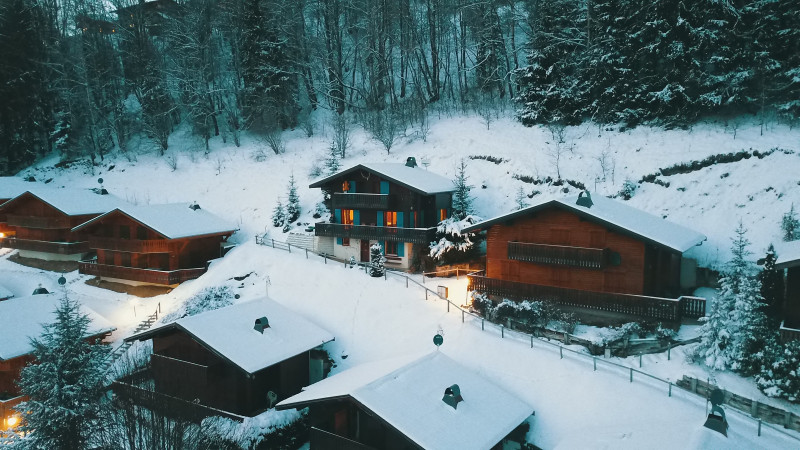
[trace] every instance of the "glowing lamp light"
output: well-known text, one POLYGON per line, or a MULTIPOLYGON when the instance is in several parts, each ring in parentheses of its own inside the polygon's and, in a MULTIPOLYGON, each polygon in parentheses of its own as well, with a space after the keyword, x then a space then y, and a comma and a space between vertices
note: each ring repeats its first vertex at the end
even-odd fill
POLYGON ((5 237, 5 234, 1 232, 0 233, 0 239, 5 237))
POLYGON ((16 426, 19 422, 19 421, 18 417, 14 416, 12 416, 7 419, 7 423, 8 427, 12 428, 16 426))

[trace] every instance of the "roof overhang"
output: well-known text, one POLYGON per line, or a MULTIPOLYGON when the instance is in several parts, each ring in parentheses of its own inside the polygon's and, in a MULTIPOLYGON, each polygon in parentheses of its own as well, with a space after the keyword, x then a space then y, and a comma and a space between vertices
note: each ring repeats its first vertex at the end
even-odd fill
POLYGON ((357 165, 339 172, 317 181, 309 185, 309 188, 320 188, 337 179, 357 171, 364 171, 376 174, 387 180, 407 188, 416 193, 423 195, 432 195, 442 193, 450 193, 455 191, 455 187, 451 190, 443 190, 435 192, 430 192, 422 190, 417 187, 408 184, 377 170, 368 167, 361 164, 357 165))
POLYGON ((174 238, 165 234, 154 227, 142 221, 119 208, 116 208, 111 211, 102 214, 73 228, 71 231, 75 232, 89 228, 106 218, 114 214, 118 213, 143 226, 149 229, 165 239, 175 239, 198 238, 217 236, 229 236, 236 232, 235 229, 197 235, 182 236, 180 237, 174 238))

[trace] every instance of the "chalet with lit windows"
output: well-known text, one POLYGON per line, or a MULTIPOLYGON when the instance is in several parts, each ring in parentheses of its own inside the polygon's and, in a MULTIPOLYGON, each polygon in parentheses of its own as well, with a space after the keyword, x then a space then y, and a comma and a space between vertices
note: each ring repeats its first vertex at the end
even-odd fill
POLYGON ((781 324, 780 331, 781 339, 784 341, 795 339, 800 339, 800 241, 793 241, 778 245, 776 249, 777 257, 775 267, 777 269, 785 271, 785 290, 784 303, 782 306, 782 312, 783 320, 781 324))
POLYGON ((120 27, 131 29, 145 28, 151 35, 158 36, 164 33, 166 24, 170 18, 178 17, 181 13, 182 6, 177 2, 173 0, 139 0, 134 4, 117 9, 116 12, 120 27))
POLYGON ((632 207, 623 202, 583 192, 579 196, 547 201, 467 227, 464 232, 487 230, 486 274, 470 276, 471 289, 501 298, 551 300, 563 305, 602 310, 669 321, 679 320, 682 315, 700 316, 704 314, 704 300, 691 297, 678 297, 681 293, 691 291, 695 284, 696 264, 686 253, 706 239, 704 235, 632 207))
MULTIPOLYGON (((254 416, 273 406, 275 402, 300 392, 301 388, 322 379, 327 357, 315 349, 335 339, 332 335, 312 322, 271 300, 263 298, 185 317, 128 338, 126 342, 152 340, 153 350, 150 363, 151 379, 157 393, 165 398, 177 398, 241 416, 254 416)), ((117 390, 127 388, 124 380, 116 385, 117 390)))
POLYGON ((528 427, 527 419, 533 415, 533 409, 514 395, 439 351, 422 356, 407 357, 364 364, 340 373, 307 387, 300 393, 279 403, 277 410, 310 408, 309 417, 311 428, 310 449, 440 449, 479 450, 521 447, 508 445, 510 441, 524 442, 528 427))
POLYGON ((27 191, 4 203, 0 208, 0 214, 6 217, 7 225, 15 230, 15 235, 4 240, 4 246, 19 250, 19 256, 47 260, 76 261, 84 258, 89 251, 89 245, 86 233, 82 231, 73 231, 74 227, 126 203, 122 200, 102 190, 98 193, 87 189, 49 188, 35 188, 27 191))
POLYGON ((406 164, 394 163, 380 163, 360 164, 313 183, 309 187, 322 189, 332 214, 330 223, 316 223, 317 249, 338 258, 347 260, 353 257, 358 261, 369 261, 369 246, 377 242, 383 246, 387 261, 387 266, 405 269, 409 268, 414 255, 426 252, 435 232, 436 224, 450 216, 454 187, 451 180, 418 167, 414 158, 409 158, 406 164))
MULTIPOLYGON (((22 368, 35 361, 32 355, 33 349, 30 339, 39 338, 43 330, 43 325, 56 322, 55 310, 58 306, 61 296, 54 294, 15 298, 0 302, 0 317, 5 322, 0 328, 0 431, 8 430, 18 423, 19 417, 13 408, 27 399, 21 395, 17 384, 22 368)), ((103 339, 116 329, 104 318, 85 306, 81 306, 80 311, 91 319, 85 338, 92 340, 103 339)))
MULTIPOLYGON (((0 177, 0 206, 28 190, 32 185, 31 183, 27 182, 20 178, 14 177, 0 177)), ((0 247, 3 247, 3 239, 12 236, 14 233, 14 229, 8 225, 6 215, 0 211, 0 247)))
POLYGON ((96 253, 96 258, 79 262, 79 273, 97 276, 107 281, 135 284, 174 286, 187 280, 194 279, 205 273, 209 261, 221 257, 227 240, 237 230, 234 225, 202 209, 196 204, 173 204, 138 206, 125 206, 114 209, 74 228, 73 232, 87 236, 89 248, 96 253))

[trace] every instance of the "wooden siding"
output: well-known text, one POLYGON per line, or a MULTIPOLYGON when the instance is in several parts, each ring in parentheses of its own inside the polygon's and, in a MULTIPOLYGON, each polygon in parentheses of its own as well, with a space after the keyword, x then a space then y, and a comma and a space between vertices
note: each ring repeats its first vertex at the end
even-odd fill
POLYGON ((800 329, 800 266, 787 268, 786 276, 785 299, 783 307, 783 314, 785 327, 795 329, 800 329))
POLYGON ((44 202, 34 197, 26 197, 4 211, 9 222, 8 226, 13 226, 18 242, 6 240, 5 246, 27 250, 63 254, 75 254, 88 252, 88 246, 84 244, 87 240, 87 234, 82 231, 72 233, 71 229, 99 215, 95 214, 72 216, 68 216, 44 202), (54 244, 49 245, 41 243, 83 243, 77 246, 67 247, 60 247, 54 244))
POLYGON ((532 217, 522 218, 506 224, 498 224, 491 227, 487 236, 487 277, 541 285, 610 293, 643 294, 644 288, 645 244, 633 238, 607 229, 600 225, 586 221, 571 213, 556 208, 540 212, 532 217), (620 264, 600 270, 570 267, 563 267, 530 263, 508 259, 508 242, 524 242, 540 244, 593 248, 607 248, 620 255, 620 264))
POLYGON ((8 360, 0 361, 0 393, 5 394, 14 395, 19 393, 19 389, 15 382, 19 379, 20 371, 28 364, 33 361, 33 357, 30 355, 25 355, 20 357, 14 358, 8 360))

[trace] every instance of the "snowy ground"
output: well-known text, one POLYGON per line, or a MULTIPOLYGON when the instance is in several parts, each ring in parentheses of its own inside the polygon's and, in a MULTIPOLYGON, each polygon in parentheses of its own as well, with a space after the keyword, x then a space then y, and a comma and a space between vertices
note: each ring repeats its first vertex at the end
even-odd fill
MULTIPOLYGON (((42 180, 53 178, 52 185, 93 187, 101 175, 108 191, 141 205, 196 200, 202 207, 236 222, 242 229, 232 240, 243 244, 214 265, 202 278, 185 283, 167 295, 143 299, 88 286, 77 272, 66 274, 68 291, 116 325, 115 342, 126 336, 160 304, 164 314, 177 308, 181 301, 205 287, 229 284, 246 300, 262 295, 267 287, 271 297, 334 333, 337 340, 328 347, 340 370, 363 362, 432 349, 431 337, 441 328, 445 334, 443 351, 522 396, 536 411, 530 439, 541 447, 585 448, 571 436, 591 436, 597 448, 687 448, 704 418, 705 401, 675 388, 670 399, 662 385, 650 383, 607 368, 593 372, 590 359, 568 356, 561 360, 556 348, 511 338, 502 339, 493 331, 481 331, 480 322, 461 323, 460 314, 446 313, 445 302, 426 301, 420 288, 406 288, 403 280, 372 279, 357 270, 254 245, 253 235, 267 230, 279 240, 282 234, 270 226, 271 212, 279 196, 285 198, 287 181, 292 172, 297 179, 304 214, 300 222, 314 222, 310 215, 321 194, 308 188, 312 166, 320 165, 329 141, 320 125, 316 137, 306 138, 298 131, 286 133, 287 153, 277 156, 258 142, 245 138, 241 149, 215 141, 207 158, 187 135, 173 136, 171 153, 177 158, 177 170, 172 171, 165 160, 151 152, 137 154, 132 162, 118 154, 92 173, 84 167, 53 169, 54 158, 24 172, 42 180), (262 149, 268 156, 258 163, 251 156, 262 149), (256 272, 241 283, 231 278, 256 272)), ((793 202, 799 204, 800 155, 777 153, 760 160, 754 158, 663 179, 672 186, 642 185, 630 203, 706 234, 710 239, 694 251, 702 264, 718 266, 727 259, 729 242, 737 219, 742 219, 758 253, 778 238, 780 217, 793 202)), ((388 154, 378 144, 357 130, 343 168, 364 161, 403 161, 413 155, 429 169, 451 178, 459 158, 485 154, 507 160, 499 164, 481 160, 466 160, 479 215, 489 217, 512 210, 517 187, 554 197, 562 187, 526 184, 511 177, 516 174, 542 177, 557 175, 552 152, 557 146, 555 137, 545 128, 524 128, 508 117, 491 123, 489 131, 479 117, 442 118, 434 122, 425 142, 411 129, 388 154)), ((717 124, 698 125, 691 130, 658 131, 644 127, 620 133, 589 126, 567 128, 561 148, 572 148, 561 156, 559 167, 562 177, 584 182, 589 188, 604 194, 617 192, 626 178, 635 179, 671 164, 744 149, 767 150, 773 147, 800 151, 800 133, 781 126, 769 127, 761 137, 759 126, 742 123, 736 130, 717 124), (605 182, 598 158, 606 151, 605 182)), ((59 274, 23 267, 8 261, 6 252, 0 254, 0 282, 17 295, 29 295, 38 284, 55 291, 59 274)), ((798 448, 800 441, 786 440, 771 430, 757 438, 753 422, 731 413, 732 427, 728 448, 798 448)), ((675 349, 669 362, 664 354, 644 356, 642 369, 672 381, 685 374, 707 379, 705 369, 688 363, 675 349)), ((716 381, 732 391, 777 405, 783 402, 763 398, 749 381, 730 374, 716 374, 716 381)), ((465 280, 434 280, 429 283, 450 285, 451 298, 462 304, 465 300, 465 280)), ((638 358, 628 358, 625 363, 638 368, 638 358)))

